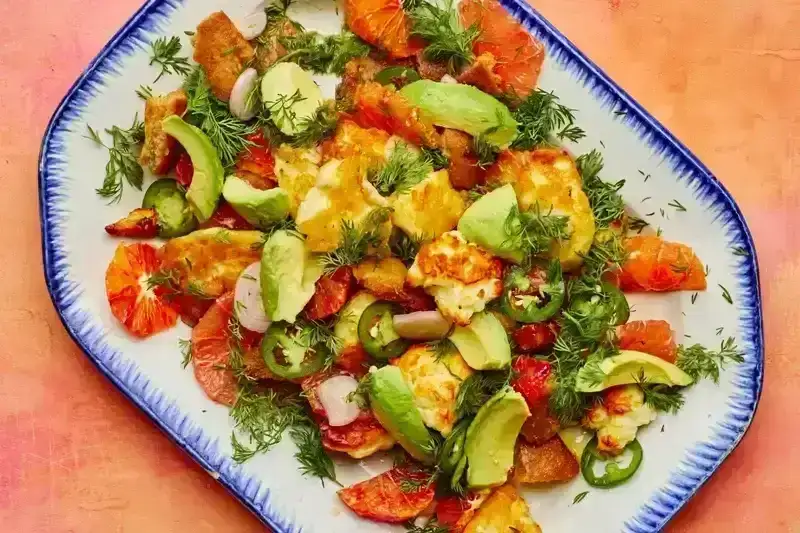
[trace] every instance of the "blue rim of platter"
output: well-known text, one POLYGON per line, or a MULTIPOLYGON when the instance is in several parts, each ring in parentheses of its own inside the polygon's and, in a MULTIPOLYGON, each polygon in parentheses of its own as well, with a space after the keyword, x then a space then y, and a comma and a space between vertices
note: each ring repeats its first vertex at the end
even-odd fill
MULTIPOLYGON (((150 40, 149 35, 181 5, 181 0, 148 0, 113 37, 68 91, 52 117, 42 141, 39 164, 39 195, 43 259, 46 282, 51 298, 68 333, 103 374, 162 430, 260 519, 279 533, 301 532, 303 527, 280 515, 270 504, 270 492, 253 476, 247 474, 220 450, 216 440, 212 439, 128 361, 105 342, 104 327, 74 304, 81 293, 80 284, 66 277, 67 255, 62 238, 62 222, 67 212, 59 204, 64 198, 59 186, 64 179, 65 134, 95 93, 104 86, 103 76, 118 73, 120 59, 136 52, 150 40)), ((741 441, 755 414, 763 384, 763 325, 758 266, 752 237, 740 210, 726 189, 693 154, 536 11, 522 0, 499 0, 548 50, 548 58, 570 72, 610 113, 614 113, 649 146, 653 153, 661 156, 692 188, 696 196, 708 201, 728 233, 730 245, 743 248, 749 255, 738 257, 736 278, 743 289, 739 306, 740 345, 745 349, 745 362, 735 368, 734 384, 737 389, 728 399, 729 410, 724 420, 715 426, 713 437, 690 448, 666 483, 624 525, 629 533, 650 533, 660 531, 710 477, 741 441)))

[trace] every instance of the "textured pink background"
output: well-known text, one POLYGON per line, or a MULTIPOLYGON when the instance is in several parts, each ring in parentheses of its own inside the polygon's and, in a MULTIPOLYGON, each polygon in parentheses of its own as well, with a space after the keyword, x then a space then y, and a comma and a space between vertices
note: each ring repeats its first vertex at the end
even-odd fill
MULTIPOLYGON (((17 2, 1 0, 0 9, 0 223, 3 233, 0 251, 0 522, 3 531, 61 533, 264 531, 261 525, 165 438, 93 368, 63 330, 47 295, 41 272, 36 166, 41 135, 54 108, 81 70, 138 5, 137 0, 74 0, 17 2)), ((761 267, 765 309, 767 376, 761 406, 751 430, 737 451, 668 529, 673 532, 800 532, 800 484, 791 481, 800 474, 800 403, 796 400, 800 383, 800 363, 797 359, 800 291, 800 90, 800 5, 799 0, 673 0, 666 2, 639 0, 536 0, 536 5, 547 17, 703 159, 738 199, 755 235, 761 267)))

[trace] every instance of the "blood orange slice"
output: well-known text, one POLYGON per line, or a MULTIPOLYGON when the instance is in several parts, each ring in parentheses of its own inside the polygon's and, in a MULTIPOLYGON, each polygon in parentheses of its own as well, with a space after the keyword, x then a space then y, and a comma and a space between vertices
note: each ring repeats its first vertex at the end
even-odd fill
POLYGON ((354 97, 355 109, 353 120, 363 128, 378 128, 391 134, 395 134, 416 145, 422 145, 436 148, 440 143, 439 136, 430 118, 424 115, 403 96, 393 89, 374 82, 370 82, 357 86, 354 97))
POLYGON ((404 58, 413 55, 419 47, 411 43, 409 19, 403 10, 400 0, 346 0, 345 5, 345 20, 347 25, 354 33, 367 42, 386 50, 392 58, 404 58))
POLYGON ((404 467, 396 467, 376 477, 340 490, 338 494, 341 499, 353 512, 362 517, 381 522, 402 523, 416 517, 432 503, 434 498, 434 487, 429 483, 430 473, 404 467))
POLYGON ((537 41, 495 0, 463 0, 459 6, 462 24, 466 27, 477 25, 481 32, 472 49, 476 57, 486 53, 491 53, 497 63, 494 67, 494 73, 498 75, 503 82, 504 90, 524 99, 535 88, 544 59, 544 47, 537 41))
POLYGON ((670 324, 663 320, 648 320, 644 321, 633 321, 623 325, 617 329, 619 349, 640 351, 660 358, 673 364, 677 357, 677 347, 670 324))
POLYGON ((704 290, 706 286, 704 267, 691 248, 683 244, 664 241, 660 237, 639 235, 628 239, 625 244, 628 257, 618 277, 621 289, 629 291, 654 291, 659 292, 677 290, 704 290))
POLYGON ((148 283, 150 276, 159 271, 160 265, 156 248, 148 244, 119 244, 113 258, 107 269, 105 280, 107 297, 113 314, 129 332, 138 337, 146 337, 172 327, 177 322, 177 312, 168 301, 166 297, 167 289, 160 286, 151 287, 148 283))

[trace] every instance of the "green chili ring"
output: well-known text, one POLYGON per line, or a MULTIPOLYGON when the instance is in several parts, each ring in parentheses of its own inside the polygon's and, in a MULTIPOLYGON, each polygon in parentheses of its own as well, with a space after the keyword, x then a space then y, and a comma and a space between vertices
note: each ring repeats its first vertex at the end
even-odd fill
POLYGON ((294 338, 287 334, 287 330, 279 324, 272 324, 266 333, 261 344, 261 354, 267 367, 272 373, 281 378, 290 380, 302 378, 312 374, 322 369, 325 363, 328 354, 326 348, 321 345, 310 347, 304 346, 294 338), (296 355, 302 351, 302 359, 298 361, 296 355), (295 357, 286 355, 293 353, 295 357))
POLYGON ((403 314, 402 308, 396 304, 384 301, 380 301, 372 304, 364 310, 359 320, 358 327, 358 337, 364 348, 372 357, 385 361, 403 354, 410 345, 410 341, 401 338, 395 333, 392 323, 392 317, 396 314, 403 314))
POLYGON ((633 455, 630 462, 626 467, 620 468, 615 462, 607 460, 597 449, 597 437, 594 437, 587 446, 584 451, 581 458, 581 471, 586 482, 591 486, 599 488, 612 488, 627 482, 635 473, 639 468, 643 459, 643 449, 636 438, 625 447, 625 450, 631 450, 633 455), (605 474, 598 476, 594 473, 594 465, 599 462, 606 462, 605 474))

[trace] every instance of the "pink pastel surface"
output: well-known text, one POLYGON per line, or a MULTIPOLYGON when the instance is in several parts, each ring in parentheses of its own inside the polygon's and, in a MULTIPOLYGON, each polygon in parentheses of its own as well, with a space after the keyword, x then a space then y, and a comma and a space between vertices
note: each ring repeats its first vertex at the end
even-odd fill
MULTIPOLYGON (((40 139, 50 115, 68 87, 105 42, 140 4, 135 0, 73 0, 21 2, 3 1, 0 7, 0 225, 3 229, 0 269, 0 530, 24 533, 62 533, 263 531, 264 527, 144 418, 97 372, 65 333, 49 299, 42 279, 36 168, 40 139)), ((725 184, 738 201, 754 233, 760 259, 766 330, 766 381, 759 413, 742 445, 667 530, 674 532, 800 532, 800 401, 800 362, 797 357, 800 340, 800 121, 800 6, 797 0, 673 0, 667 3, 638 0, 537 0, 536 7, 693 150, 725 184)))

